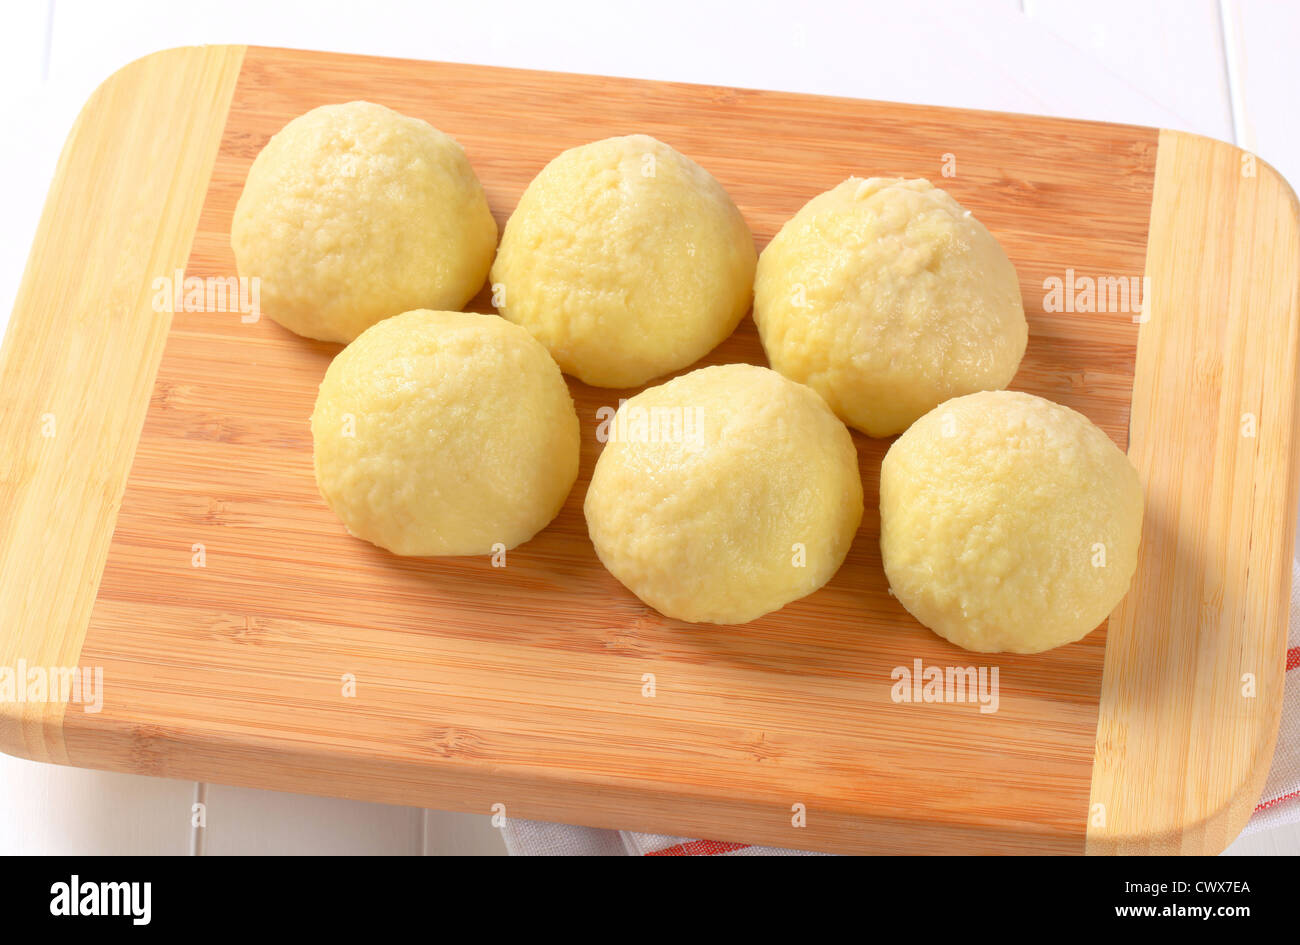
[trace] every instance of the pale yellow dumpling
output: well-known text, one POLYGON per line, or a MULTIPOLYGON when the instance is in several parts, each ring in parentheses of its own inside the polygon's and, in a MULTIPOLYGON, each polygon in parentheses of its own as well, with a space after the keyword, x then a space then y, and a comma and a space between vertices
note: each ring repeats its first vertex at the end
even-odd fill
POLYGON ((576 479, 579 455, 579 426, 573 403, 559 368, 528 332, 493 315, 414 310, 382 321, 361 334, 332 361, 322 381, 311 421, 316 479, 320 492, 351 534, 401 555, 474 555, 512 548, 530 539, 556 516, 576 479))
POLYGON ((497 232, 483 189, 459 144, 426 122, 365 101, 319 107, 291 121, 270 140, 254 161, 234 213, 231 240, 240 276, 260 278, 260 302, 263 313, 296 333, 315 339, 346 343, 383 318, 417 308, 460 309, 482 288, 494 254, 497 232))
POLYGON ((1002 391, 977 393, 949 400, 918 420, 892 445, 883 462, 880 481, 881 552, 892 593, 919 622, 960 647, 983 652, 1036 653, 1080 639, 1104 621, 1126 593, 1136 568, 1143 513, 1143 492, 1134 467, 1104 432, 1074 410, 1028 394, 1002 391))
POLYGON ((994 236, 947 193, 924 180, 851 178, 811 200, 786 223, 760 256, 755 285, 754 318, 772 368, 815 388, 843 421, 873 437, 897 434, 924 413, 953 396, 1005 387, 1013 378, 1026 348, 1028 331, 1016 271, 994 236))
POLYGON ((732 333, 751 304, 756 255, 751 234, 741 214, 720 184, 695 162, 652 137, 637 135, 602 140, 570 149, 552 160, 528 186, 507 224, 491 274, 495 303, 502 316, 529 329, 547 348, 564 371, 595 387, 631 387, 692 364, 732 333))
POLYGON ((584 504, 589 534, 607 570, 642 600, 666 616, 686 621, 734 624, 748 622, 817 590, 835 574, 845 557, 862 518, 863 500, 855 447, 849 432, 815 392, 762 367, 734 364, 700 369, 645 391, 622 404, 608 424, 609 439, 598 460, 584 504))

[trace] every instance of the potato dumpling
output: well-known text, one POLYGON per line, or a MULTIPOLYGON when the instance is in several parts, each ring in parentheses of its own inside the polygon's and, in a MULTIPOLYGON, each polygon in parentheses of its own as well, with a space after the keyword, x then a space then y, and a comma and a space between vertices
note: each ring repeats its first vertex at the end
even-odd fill
POLYGON ((880 482, 881 551, 892 593, 917 620, 944 638, 966 649, 985 652, 1035 653, 1078 640, 1098 626, 1125 596, 1136 568, 1143 513, 1143 493, 1135 467, 1102 430, 1071 409, 1025 393, 1000 391, 976 393, 947 401, 917 421, 891 446, 882 464, 880 482))
POLYGON ((589 534, 605 567, 640 599, 663 614, 683 621, 734 624, 748 622, 817 590, 833 576, 843 562, 863 515, 863 493, 853 438, 816 393, 765 368, 744 364, 705 367, 647 390, 621 404, 609 425, 610 438, 597 462, 584 505, 589 534))
POLYGON ((845 423, 875 438, 897 434, 934 406, 957 395, 1006 387, 1015 374, 1026 348, 1028 332, 1015 268, 991 233, 954 199, 925 180, 851 178, 811 200, 786 223, 760 256, 755 285, 754 318, 772 368, 816 389, 845 423))
POLYGON ((750 230, 728 194, 705 169, 665 144, 643 134, 606 139, 567 150, 554 159, 531 182, 506 225, 491 278, 500 315, 529 329, 546 347, 565 372, 598 387, 631 387, 692 364, 730 335, 751 305, 756 255, 750 230))
POLYGON ((403 556, 490 554, 498 543, 508 550, 530 539, 556 516, 576 479, 579 457, 579 425, 573 402, 559 368, 528 332, 493 315, 416 310, 387 319, 365 331, 332 361, 321 384, 311 421, 316 479, 320 492, 350 533, 403 556))
POLYGON ((271 139, 253 162, 233 216, 232 244, 240 276, 259 278, 263 313, 292 331, 314 339, 347 343, 377 321, 415 308, 460 309, 482 288, 494 254, 497 230, 481 186, 460 145, 428 123, 365 101, 319 107, 291 121, 271 139))

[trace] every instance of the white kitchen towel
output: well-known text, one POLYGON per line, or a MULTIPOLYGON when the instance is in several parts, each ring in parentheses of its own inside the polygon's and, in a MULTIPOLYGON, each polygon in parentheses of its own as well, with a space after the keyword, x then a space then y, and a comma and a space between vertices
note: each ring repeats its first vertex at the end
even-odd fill
MULTIPOLYGON (((801 851, 734 843, 516 820, 508 820, 502 830, 510 855, 740 856, 771 855, 785 856, 818 855, 801 851)), ((1300 559, 1293 562, 1290 625, 1286 656, 1286 684, 1284 689, 1282 715, 1275 753, 1262 797, 1243 834, 1300 821, 1300 559)))
POLYGON ((825 854, 743 844, 604 829, 570 826, 532 821, 508 820, 502 829, 507 849, 511 855, 662 856, 747 856, 764 855, 787 856, 816 856, 825 854))
POLYGON ((1286 656, 1286 684, 1284 689, 1282 713, 1276 748, 1261 800, 1243 833, 1272 828, 1300 820, 1300 560, 1293 561, 1290 625, 1286 656))

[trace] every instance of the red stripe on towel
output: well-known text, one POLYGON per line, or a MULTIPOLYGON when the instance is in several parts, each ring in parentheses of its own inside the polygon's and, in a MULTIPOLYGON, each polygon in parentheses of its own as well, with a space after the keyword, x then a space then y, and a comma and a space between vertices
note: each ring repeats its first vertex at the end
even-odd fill
POLYGON ((708 840, 693 840, 644 854, 648 856, 711 856, 723 854, 746 848, 750 844, 724 842, 708 840))
POLYGON ((1300 797, 1300 790, 1296 790, 1261 803, 1254 808, 1254 812, 1265 810, 1285 801, 1295 798, 1300 797))

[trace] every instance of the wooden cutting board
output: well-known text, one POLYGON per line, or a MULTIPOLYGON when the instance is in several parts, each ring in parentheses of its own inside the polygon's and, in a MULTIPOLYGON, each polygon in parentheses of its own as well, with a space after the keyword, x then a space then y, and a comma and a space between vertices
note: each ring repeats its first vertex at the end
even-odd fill
MULTIPOLYGON (((0 357, 0 666, 103 670, 101 711, 64 696, 0 705, 0 748, 21 756, 82 766, 547 820, 838 852, 1218 852, 1238 833, 1258 799, 1278 730, 1296 493, 1299 218, 1295 196, 1275 171, 1223 142, 1144 128, 764 92, 258 48, 206 47, 159 52, 114 74, 87 103, 64 149, 0 357), (608 135, 649 132, 698 160, 730 190, 762 246, 800 205, 850 174, 926 176, 947 189, 991 228, 1018 267, 1031 332, 1028 352, 1014 385, 1082 410, 1129 452, 1146 486, 1147 513, 1141 562, 1130 593, 1105 626, 1075 645, 1033 657, 963 653, 922 628, 889 596, 878 553, 877 475, 886 442, 857 437, 868 510, 846 565, 823 591, 742 627, 686 626, 649 611, 600 567, 586 536, 581 503, 598 449, 596 410, 628 394, 571 384, 583 425, 582 473, 558 520, 496 568, 487 558, 403 560, 347 536, 314 489, 308 421, 317 383, 338 347, 297 338, 267 319, 246 325, 237 312, 155 312, 159 277, 234 275, 229 222, 249 164, 274 131, 314 106, 365 98, 426 119, 463 142, 502 225, 528 181, 561 149, 608 135), (998 669, 997 712, 966 702, 897 702, 897 676, 919 666, 998 669), (1110 287, 1101 305, 1053 303, 1052 284, 1146 277, 1145 316, 1110 287)), ((704 362, 764 361, 750 320, 704 362)))

